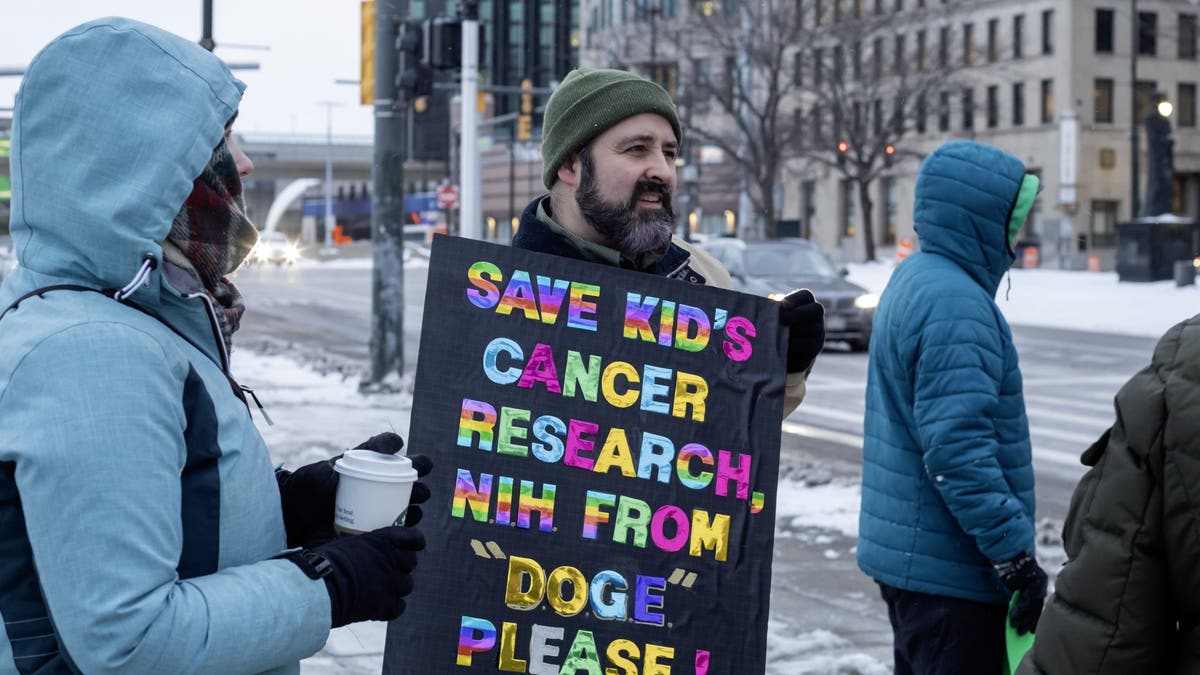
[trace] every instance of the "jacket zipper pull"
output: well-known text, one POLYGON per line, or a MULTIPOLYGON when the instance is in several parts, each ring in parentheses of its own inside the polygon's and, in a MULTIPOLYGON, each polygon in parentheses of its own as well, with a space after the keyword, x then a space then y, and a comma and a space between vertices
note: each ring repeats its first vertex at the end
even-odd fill
POLYGON ((269 426, 273 426, 273 422, 269 415, 253 390, 247 386, 239 384, 239 388, 244 392, 250 395, 259 409, 262 415, 269 426))

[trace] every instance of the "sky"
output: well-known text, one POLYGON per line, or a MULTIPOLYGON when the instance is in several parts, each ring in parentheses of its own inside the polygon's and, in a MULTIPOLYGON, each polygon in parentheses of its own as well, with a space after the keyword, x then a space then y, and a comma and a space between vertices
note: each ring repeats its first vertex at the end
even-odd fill
MULTIPOLYGON (((372 107, 360 105, 358 86, 334 83, 340 79, 358 80, 360 75, 360 0, 213 0, 213 36, 217 44, 216 53, 228 62, 259 62, 259 69, 234 71, 248 86, 236 125, 240 132, 326 134, 326 107, 320 102, 331 101, 339 105, 331 110, 333 134, 370 135, 373 130, 372 107), (238 48, 239 45, 266 46, 269 50, 238 48)), ((6 0, 0 31, 0 68, 25 67, 46 43, 76 25, 105 16, 123 16, 144 21, 198 42, 202 32, 202 0, 48 0, 41 2, 6 0)), ((20 78, 0 76, 0 108, 11 108, 20 78)))

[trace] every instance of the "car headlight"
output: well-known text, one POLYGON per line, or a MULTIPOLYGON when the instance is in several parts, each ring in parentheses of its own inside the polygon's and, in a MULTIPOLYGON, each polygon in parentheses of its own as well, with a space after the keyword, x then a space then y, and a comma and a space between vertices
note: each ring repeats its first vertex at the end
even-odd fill
POLYGON ((865 310, 875 309, 879 303, 879 299, 878 295, 872 293, 868 293, 855 297, 854 304, 857 308, 865 310))
POLYGON ((284 257, 289 261, 296 261, 300 256, 299 249, 295 243, 288 243, 284 249, 284 257))

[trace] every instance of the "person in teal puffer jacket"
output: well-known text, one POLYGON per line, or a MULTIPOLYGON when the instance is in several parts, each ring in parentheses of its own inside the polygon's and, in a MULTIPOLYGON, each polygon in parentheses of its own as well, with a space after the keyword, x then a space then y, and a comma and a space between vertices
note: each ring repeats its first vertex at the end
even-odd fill
POLYGON ((860 568, 879 583, 893 628, 896 673, 999 673, 1004 659, 1004 621, 1007 613, 1021 633, 1034 630, 1046 590, 1046 577, 1035 560, 1034 483, 1030 441, 1017 356, 1008 326, 993 297, 1014 258, 1013 242, 1036 198, 1039 182, 1017 159, 997 149, 964 140, 940 146, 922 163, 915 190, 914 224, 922 248, 896 268, 880 300, 871 341, 865 415, 863 480, 857 556, 860 568), (1009 595, 1019 589, 1022 595, 1010 614, 1007 610, 1009 595))
MULTIPOLYGON (((229 278, 258 238, 243 210, 241 179, 253 166, 230 133, 244 87, 218 58, 188 40, 129 19, 102 19, 79 26, 54 40, 31 61, 15 103, 11 152, 13 191, 11 230, 19 265, 0 285, 0 621, 0 673, 222 673, 299 672, 298 661, 322 648, 331 628, 360 620, 396 618, 403 609, 423 535, 411 527, 387 527, 357 536, 333 538, 332 523, 337 476, 328 461, 277 472, 250 415, 246 394, 229 373, 229 342, 245 307, 229 278)), ((386 433, 362 446, 395 453, 403 441, 386 433)), ((428 490, 418 482, 412 500, 428 498, 428 490)))

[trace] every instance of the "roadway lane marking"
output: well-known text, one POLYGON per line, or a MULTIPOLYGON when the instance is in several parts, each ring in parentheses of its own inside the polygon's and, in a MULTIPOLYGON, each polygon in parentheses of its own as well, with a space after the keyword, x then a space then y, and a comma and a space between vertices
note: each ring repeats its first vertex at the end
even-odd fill
POLYGON ((1087 425, 1102 423, 1107 427, 1108 423, 1114 418, 1114 410, 1111 400, 1103 403, 1090 403, 1049 396, 1025 394, 1026 403, 1033 402, 1039 404, 1037 408, 1026 407, 1029 416, 1047 417, 1087 425), (1061 411, 1061 408, 1072 408, 1092 415, 1080 415, 1061 411), (1058 407, 1059 411, 1050 411, 1041 406, 1058 407))
MULTIPOLYGON (((1067 432, 1030 424, 1031 443, 1035 438, 1040 442, 1034 443, 1033 453, 1034 457, 1055 463, 1073 466, 1079 466, 1079 455, 1099 437, 1103 429, 1093 434, 1067 432), (1051 439, 1066 442, 1079 448, 1078 453, 1057 450, 1041 447, 1042 439, 1051 439)), ((836 443, 852 448, 861 450, 863 443, 862 435, 839 431, 796 422, 784 421, 782 425, 782 432, 811 439, 836 443)), ((861 424, 863 418, 849 413, 802 404, 800 410, 822 417, 826 416, 845 421, 852 421, 856 419, 861 424)))
MULTIPOLYGON (((861 451, 863 444, 863 436, 798 423, 784 421, 782 425, 782 432, 804 438, 835 443, 861 451)), ((1076 468, 1081 468, 1079 454, 1040 447, 1034 447, 1032 453, 1035 460, 1076 468)))

